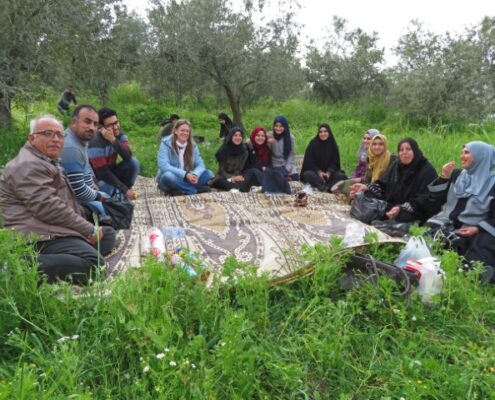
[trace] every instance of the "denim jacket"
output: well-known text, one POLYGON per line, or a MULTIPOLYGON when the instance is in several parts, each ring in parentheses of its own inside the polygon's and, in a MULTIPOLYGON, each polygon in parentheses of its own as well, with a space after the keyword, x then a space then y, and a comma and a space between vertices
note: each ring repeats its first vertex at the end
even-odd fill
MULTIPOLYGON (((184 179, 187 171, 179 167, 179 156, 172 146, 172 140, 175 138, 174 135, 163 137, 157 157, 159 172, 158 170, 157 180, 166 172, 171 172, 180 179, 184 179)), ((203 161, 200 155, 198 147, 194 142, 193 145, 193 167, 189 172, 199 177, 206 169, 203 161)))

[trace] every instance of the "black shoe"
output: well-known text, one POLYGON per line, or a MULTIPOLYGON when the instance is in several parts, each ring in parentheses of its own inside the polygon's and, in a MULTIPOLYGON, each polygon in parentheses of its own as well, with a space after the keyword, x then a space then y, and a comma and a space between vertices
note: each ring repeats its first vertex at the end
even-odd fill
POLYGON ((199 194, 203 193, 207 193, 211 192, 211 188, 209 186, 205 185, 203 186, 202 186, 197 189, 197 193, 199 194))
POLYGON ((170 191, 170 196, 184 196, 185 194, 183 190, 179 189, 175 189, 170 191))

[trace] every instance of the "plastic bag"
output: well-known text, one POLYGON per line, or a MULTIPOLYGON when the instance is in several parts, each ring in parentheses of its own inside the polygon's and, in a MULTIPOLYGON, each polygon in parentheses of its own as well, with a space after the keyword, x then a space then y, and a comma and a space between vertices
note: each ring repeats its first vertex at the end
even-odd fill
POLYGON ((418 260, 408 260, 404 269, 415 273, 419 283, 417 290, 420 295, 423 302, 426 303, 430 303, 432 299, 432 296, 441 292, 443 288, 443 281, 445 278, 445 273, 440 267, 440 261, 434 257, 429 257, 418 260))
POLYGON ((373 220, 381 218, 385 213, 387 206, 387 202, 376 198, 368 191, 363 191, 357 193, 351 207, 350 214, 353 217, 358 220, 368 224, 373 220))
POLYGON ((364 237, 366 232, 364 226, 357 222, 352 221, 346 225, 346 227, 343 242, 346 246, 351 247, 361 245, 364 243, 364 237))
POLYGON ((156 258, 160 261, 164 261, 166 254, 165 249, 165 245, 164 236, 162 232, 159 228, 153 227, 147 231, 142 243, 143 249, 145 253, 150 253, 156 258))
POLYGON ((419 236, 412 236, 408 241, 405 247, 401 251, 398 258, 395 260, 394 264, 402 268, 406 266, 408 260, 418 260, 432 257, 431 253, 423 237, 419 236))

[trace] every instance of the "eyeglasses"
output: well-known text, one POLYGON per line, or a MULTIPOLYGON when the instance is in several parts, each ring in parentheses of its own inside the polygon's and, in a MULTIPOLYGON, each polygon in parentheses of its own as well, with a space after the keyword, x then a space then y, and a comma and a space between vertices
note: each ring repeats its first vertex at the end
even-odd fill
POLYGON ((110 124, 104 125, 105 130, 106 129, 110 129, 112 128, 112 129, 119 125, 119 121, 118 120, 112 123, 108 123, 110 124))
POLYGON ((33 135, 38 134, 46 137, 52 139, 53 139, 56 135, 58 139, 63 139, 67 136, 66 132, 62 131, 44 130, 45 131, 34 132, 33 135))

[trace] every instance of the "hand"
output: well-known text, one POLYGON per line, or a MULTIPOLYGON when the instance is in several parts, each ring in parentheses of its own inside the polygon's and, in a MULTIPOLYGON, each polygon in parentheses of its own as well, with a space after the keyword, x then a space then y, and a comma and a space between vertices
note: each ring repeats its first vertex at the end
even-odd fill
POLYGON ((275 141, 274 136, 273 138, 273 133, 274 132, 271 131, 267 132, 266 137, 267 135, 267 144, 270 145, 274 143, 275 141))
POLYGON ((245 180, 243 176, 241 175, 237 176, 233 176, 231 177, 231 181, 232 183, 243 182, 245 180))
POLYGON ((393 206, 386 214, 386 216, 390 219, 392 219, 396 217, 400 212, 400 207, 398 206, 393 206))
POLYGON ((106 140, 111 143, 114 143, 116 139, 115 137, 112 129, 107 129, 103 127, 102 126, 100 131, 105 140, 106 140))
POLYGON ((349 187, 350 191, 349 196, 352 198, 354 198, 357 193, 367 189, 367 185, 360 183, 355 183, 349 187))
POLYGON ((106 193, 101 191, 97 192, 100 194, 100 198, 102 202, 108 201, 111 197, 106 193))
POLYGON ((187 173, 186 175, 186 179, 189 183, 194 185, 198 183, 198 177, 195 175, 191 173, 187 173))
POLYGON ((353 177, 355 178, 351 178, 351 180, 357 183, 360 183, 362 180, 362 178, 358 177, 353 177))
POLYGON ((323 181, 327 181, 329 179, 330 175, 330 173, 321 171, 320 172, 319 170, 318 175, 323 181))
POLYGON ((479 233, 479 228, 475 226, 464 226, 457 230, 457 234, 462 237, 468 237, 473 236, 479 233))
POLYGON ((454 160, 443 165, 442 168, 440 176, 443 178, 448 179, 450 179, 453 171, 455 168, 455 164, 454 160))
POLYGON ((102 227, 98 227, 100 228, 96 231, 96 234, 92 235, 87 237, 88 242, 93 245, 97 245, 95 244, 104 236, 104 232, 102 227))
POLYGON ((136 200, 137 198, 137 192, 133 191, 132 189, 128 189, 128 191, 126 193, 126 197, 130 199, 131 200, 136 200))

